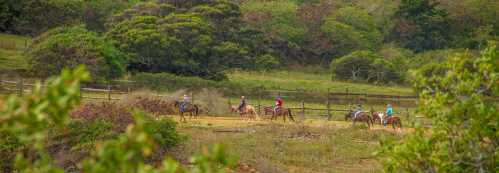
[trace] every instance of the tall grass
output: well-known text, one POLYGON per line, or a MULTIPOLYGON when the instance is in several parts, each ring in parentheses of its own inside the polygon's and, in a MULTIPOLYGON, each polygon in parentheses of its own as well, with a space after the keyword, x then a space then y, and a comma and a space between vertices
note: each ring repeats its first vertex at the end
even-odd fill
POLYGON ((27 47, 31 42, 31 38, 16 35, 6 34, 0 34, 0 71, 13 71, 22 70, 27 68, 27 64, 25 56, 23 54, 27 47))

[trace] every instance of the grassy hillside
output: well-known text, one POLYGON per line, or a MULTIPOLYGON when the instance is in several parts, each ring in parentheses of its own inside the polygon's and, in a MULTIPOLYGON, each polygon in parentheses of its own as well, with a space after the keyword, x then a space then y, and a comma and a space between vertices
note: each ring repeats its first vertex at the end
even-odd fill
POLYGON ((330 92, 346 92, 346 88, 351 92, 395 94, 409 95, 413 93, 412 89, 408 87, 392 86, 381 86, 369 84, 354 83, 335 81, 331 81, 331 76, 327 71, 312 73, 308 73, 297 71, 284 71, 262 72, 233 71, 229 73, 229 78, 231 81, 251 86, 261 85, 267 88, 296 89, 315 90, 313 91, 328 92, 328 88, 330 92))
POLYGON ((29 37, 26 37, 8 34, 0 34, 0 71, 8 71, 24 69, 26 68, 27 64, 23 55, 26 47, 30 44, 31 40, 29 37))

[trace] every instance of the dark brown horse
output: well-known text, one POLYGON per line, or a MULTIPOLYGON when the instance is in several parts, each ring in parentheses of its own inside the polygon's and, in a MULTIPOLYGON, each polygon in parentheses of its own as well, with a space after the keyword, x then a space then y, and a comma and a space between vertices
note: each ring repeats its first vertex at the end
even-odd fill
POLYGON ((349 120, 349 119, 353 120, 353 125, 355 125, 357 121, 358 122, 366 122, 369 129, 372 126, 374 126, 372 117, 367 113, 366 112, 362 112, 358 113, 355 117, 355 111, 351 111, 345 115, 345 120, 349 120))
POLYGON ((399 117, 395 116, 391 116, 387 118, 386 117, 386 121, 387 123, 385 124, 392 124, 392 128, 395 129, 396 129, 397 126, 398 129, 402 129, 402 125, 401 120, 399 117))
POLYGON ((188 120, 184 117, 184 113, 189 113, 189 119, 191 119, 193 117, 197 118, 199 113, 199 107, 197 105, 193 104, 187 103, 187 106, 186 104, 183 110, 181 107, 181 102, 179 101, 175 101, 175 106, 179 108, 180 117, 180 121, 182 122, 186 122, 188 120))
POLYGON ((281 116, 283 117, 283 121, 286 122, 286 117, 289 116, 290 120, 294 122, 295 121, 292 115, 291 110, 292 109, 286 108, 281 108, 276 111, 276 112, 272 114, 271 121, 275 119, 276 121, 280 115, 281 116))

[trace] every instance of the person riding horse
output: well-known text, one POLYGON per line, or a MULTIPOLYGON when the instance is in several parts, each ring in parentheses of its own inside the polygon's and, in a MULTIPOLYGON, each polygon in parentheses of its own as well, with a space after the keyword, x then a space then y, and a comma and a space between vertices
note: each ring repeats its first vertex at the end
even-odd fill
POLYGON ((359 114, 363 112, 362 105, 360 104, 358 104, 354 114, 354 118, 353 116, 354 119, 357 118, 358 114, 359 114))
POLYGON ((281 110, 283 105, 283 101, 281 97, 279 95, 276 99, 276 105, 275 103, 274 113, 276 113, 281 110))
POLYGON ((240 103, 238 107, 239 112, 243 112, 243 108, 245 108, 247 103, 246 102, 245 96, 241 96, 240 103))
POLYGON ((393 109, 390 103, 389 105, 388 103, 386 111, 386 115, 387 115, 385 119, 384 117, 384 121, 383 123, 385 127, 387 123, 387 121, 388 119, 392 117, 393 113, 393 109))
POLYGON ((185 109, 186 107, 189 103, 189 97, 187 95, 183 95, 183 99, 180 105, 180 110, 181 112, 185 112, 185 109))

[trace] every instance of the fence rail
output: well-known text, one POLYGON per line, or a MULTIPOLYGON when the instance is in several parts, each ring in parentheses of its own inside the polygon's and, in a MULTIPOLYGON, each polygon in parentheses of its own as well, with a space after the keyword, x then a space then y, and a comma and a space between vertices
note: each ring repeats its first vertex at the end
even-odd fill
MULTIPOLYGON (((369 99, 394 99, 399 101, 402 99, 414 100, 418 98, 417 96, 383 95, 385 94, 351 93, 347 90, 345 93, 335 92, 328 92, 325 108, 314 108, 305 106, 306 104, 305 100, 300 101, 300 106, 293 106, 288 108, 299 112, 298 113, 304 120, 306 116, 316 115, 315 116, 325 117, 329 120, 331 120, 334 114, 351 111, 351 109, 344 109, 332 108, 333 104, 342 99, 347 100, 349 105, 352 103, 360 101, 365 101, 369 99), (314 112, 316 113, 309 113, 314 112)), ((82 99, 93 100, 103 100, 112 101, 121 100, 126 95, 130 94, 131 90, 129 86, 123 87, 123 86, 107 84, 109 85, 100 85, 104 88, 82 87, 80 89, 82 99), (122 88, 122 90, 118 89, 112 89, 115 88, 122 88), (101 94, 96 96, 91 94, 101 94)), ((16 81, 0 79, 0 92, 5 91, 11 93, 17 93, 20 97, 25 93, 33 91, 29 88, 33 88, 37 85, 33 83, 25 83, 23 79, 16 81)), ((258 111, 261 115, 265 106, 261 104, 260 99, 264 98, 263 94, 272 95, 288 96, 292 94, 300 93, 305 94, 313 94, 313 92, 308 92, 305 90, 270 90, 260 89, 258 92, 258 104, 254 106, 258 107, 258 111)), ((395 113, 400 115, 404 114, 409 116, 409 110, 406 108, 401 111, 395 113)), ((155 96, 162 97, 169 97, 166 95, 155 94, 155 96)), ((192 102, 194 102, 194 94, 191 93, 192 102)), ((232 106, 229 99, 229 106, 232 106)), ((381 100, 382 102, 386 102, 386 100, 381 100)), ((134 81, 126 81, 130 83, 134 81)), ((42 85, 41 87, 46 87, 42 85)))

